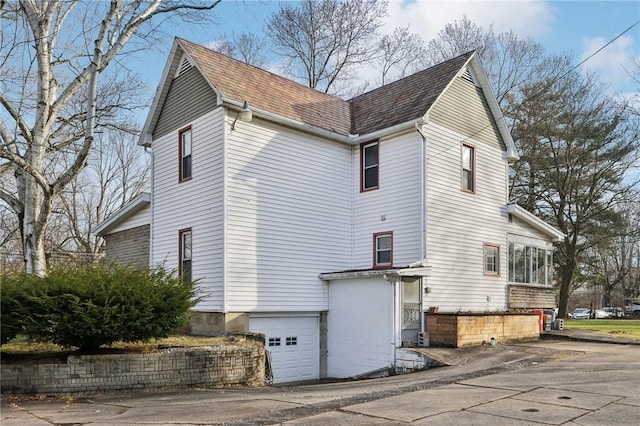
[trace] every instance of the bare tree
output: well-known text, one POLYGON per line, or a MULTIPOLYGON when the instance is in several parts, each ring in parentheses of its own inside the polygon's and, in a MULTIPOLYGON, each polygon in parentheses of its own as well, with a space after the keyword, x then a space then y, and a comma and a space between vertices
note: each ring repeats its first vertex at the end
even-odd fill
POLYGON ((225 33, 210 45, 211 49, 223 54, 234 58, 258 67, 264 67, 268 61, 264 53, 266 46, 266 41, 253 33, 244 32, 239 34, 232 33, 231 39, 225 33))
POLYGON ((66 238, 57 240, 58 245, 53 249, 60 253, 66 253, 70 256, 77 252, 91 259, 98 259, 103 248, 103 240, 93 234, 94 228, 116 210, 124 205, 142 191, 148 184, 149 157, 142 154, 136 143, 137 137, 129 133, 110 131, 99 135, 94 143, 94 149, 91 154, 88 167, 69 184, 58 200, 57 207, 62 213, 62 222, 58 226, 66 238))
POLYGON ((424 65, 424 61, 426 54, 426 50, 424 41, 418 34, 409 32, 409 26, 401 28, 396 28, 391 35, 385 35, 380 39, 379 46, 379 55, 374 58, 374 62, 380 67, 381 74, 379 84, 383 85, 387 83, 404 77, 409 73, 418 71, 424 65))
POLYGON ((387 0, 304 0, 298 3, 286 3, 281 6, 279 11, 272 15, 267 26, 267 33, 276 49, 285 58, 287 67, 283 72, 296 79, 303 81, 310 87, 329 92, 338 81, 354 77, 354 68, 372 59, 376 45, 375 40, 383 18, 387 13, 387 0))
POLYGON ((634 293, 629 287, 634 272, 634 268, 637 264, 640 246, 640 198, 638 193, 631 193, 631 198, 620 205, 621 211, 619 211, 620 226, 610 231, 608 238, 604 238, 602 243, 586 251, 576 277, 576 285, 586 284, 596 289, 602 296, 602 306, 622 306, 626 298, 632 298, 634 293))
POLYGON ((474 23, 465 15, 461 20, 448 24, 427 44, 426 53, 427 62, 432 65, 455 57, 473 50, 477 52, 480 57, 496 97, 506 118, 512 125, 517 118, 517 109, 524 98, 520 90, 521 86, 532 82, 551 81, 570 71, 572 58, 569 54, 547 55, 543 45, 529 38, 521 38, 512 31, 501 33, 496 35, 491 27, 486 30, 474 23))
POLYGON ((44 233, 56 199, 84 168, 93 145, 95 127, 109 121, 101 121, 101 113, 129 107, 125 97, 115 98, 120 102, 110 105, 104 104, 98 93, 100 87, 106 88, 105 76, 111 76, 115 85, 118 73, 108 71, 117 67, 111 66, 119 56, 140 49, 157 30, 153 19, 158 16, 178 16, 184 19, 196 19, 199 11, 211 10, 220 0, 204 3, 197 0, 171 0, 87 2, 15 0, 2 3, 2 38, 0 42, 0 59, 3 81, 0 93, 0 157, 0 176, 7 179, 13 171, 14 184, 4 184, 0 190, 0 197, 16 214, 21 232, 26 272, 42 275, 46 272, 44 233), (72 160, 64 166, 52 160, 63 154, 72 160))
POLYGON ((492 27, 486 30, 474 23, 464 14, 462 19, 446 25, 438 34, 435 39, 428 42, 427 47, 427 57, 430 65, 434 65, 445 61, 471 51, 476 50, 481 57, 489 56, 489 51, 494 49, 495 41, 495 37, 492 27))
POLYGON ((227 56, 236 58, 237 52, 236 47, 234 43, 226 34, 221 34, 217 39, 210 43, 209 43, 208 47, 215 51, 227 56))

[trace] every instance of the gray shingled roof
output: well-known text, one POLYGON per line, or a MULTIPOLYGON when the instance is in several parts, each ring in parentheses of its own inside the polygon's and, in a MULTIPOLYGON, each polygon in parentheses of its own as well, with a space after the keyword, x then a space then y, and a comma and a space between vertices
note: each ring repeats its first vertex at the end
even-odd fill
POLYGON ((245 63, 186 40, 178 38, 179 44, 196 63, 198 67, 225 100, 234 100, 240 103, 246 100, 252 107, 342 135, 369 133, 422 117, 473 53, 473 51, 346 101, 336 96, 321 92, 272 73, 245 63))
POLYGON ((352 134, 366 134, 422 117, 429 109, 473 53, 469 52, 462 55, 356 97, 351 100, 352 106, 353 121, 352 134))
POLYGON ((287 118, 315 126, 347 136, 350 131, 350 123, 349 104, 341 98, 318 91, 264 70, 234 59, 183 39, 179 39, 180 45, 194 60, 207 79, 211 82, 224 98, 242 102, 246 100, 250 106, 270 112, 287 118))

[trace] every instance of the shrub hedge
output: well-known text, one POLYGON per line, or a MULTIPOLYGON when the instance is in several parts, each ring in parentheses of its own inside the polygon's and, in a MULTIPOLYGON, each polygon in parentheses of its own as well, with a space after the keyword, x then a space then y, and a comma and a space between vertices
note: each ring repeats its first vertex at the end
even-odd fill
POLYGON ((199 299, 195 283, 184 281, 163 269, 145 270, 115 266, 107 267, 92 264, 92 266, 53 270, 44 278, 23 274, 11 274, 0 277, 1 297, 0 315, 2 344, 20 334, 34 341, 55 343, 65 347, 76 347, 86 351, 117 342, 135 342, 166 337, 178 331, 188 323, 190 309, 199 299))

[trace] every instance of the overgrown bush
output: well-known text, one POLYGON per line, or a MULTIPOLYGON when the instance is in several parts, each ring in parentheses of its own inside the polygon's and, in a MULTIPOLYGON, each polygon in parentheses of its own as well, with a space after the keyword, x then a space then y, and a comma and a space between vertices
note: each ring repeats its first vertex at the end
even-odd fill
POLYGON ((199 300, 195 283, 186 282, 162 269, 144 270, 114 266, 110 268, 95 266, 53 270, 44 279, 22 274, 2 277, 2 336, 3 342, 19 333, 35 341, 55 343, 67 347, 77 347, 81 349, 93 349, 116 342, 136 342, 165 337, 179 330, 188 323, 190 309, 199 300), (9 317, 7 336, 5 340, 5 316, 9 317))
POLYGON ((28 305, 27 294, 24 289, 40 284, 39 278, 32 275, 10 273, 2 275, 0 277, 0 344, 3 344, 13 339, 17 336, 25 333, 25 320, 28 310, 28 305))

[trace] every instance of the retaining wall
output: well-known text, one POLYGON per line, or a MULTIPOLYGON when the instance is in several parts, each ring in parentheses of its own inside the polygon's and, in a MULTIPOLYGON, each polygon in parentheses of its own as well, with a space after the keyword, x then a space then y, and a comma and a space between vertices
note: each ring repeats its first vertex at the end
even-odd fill
POLYGON ((490 342, 492 337, 499 343, 539 338, 539 316, 535 313, 438 313, 434 314, 425 314, 425 331, 429 333, 429 344, 433 346, 459 347, 479 345, 490 342))
POLYGON ((265 377, 265 356, 264 345, 257 342, 241 344, 227 344, 212 346, 181 348, 183 347, 168 348, 152 353, 128 354, 68 355, 66 363, 50 364, 1 364, 1 392, 3 396, 33 394, 54 396, 58 395, 91 394, 121 391, 150 391, 196 387, 212 387, 234 385, 263 386, 265 377))

